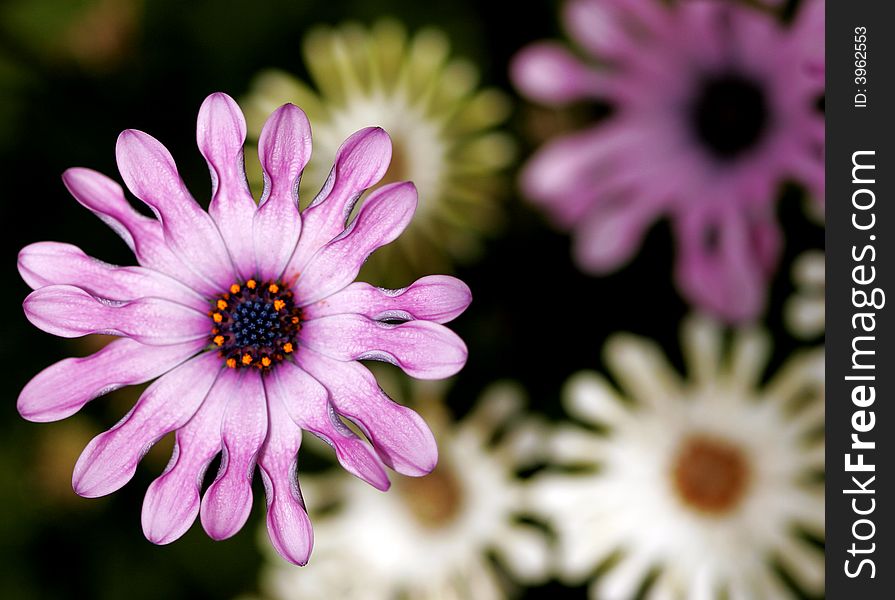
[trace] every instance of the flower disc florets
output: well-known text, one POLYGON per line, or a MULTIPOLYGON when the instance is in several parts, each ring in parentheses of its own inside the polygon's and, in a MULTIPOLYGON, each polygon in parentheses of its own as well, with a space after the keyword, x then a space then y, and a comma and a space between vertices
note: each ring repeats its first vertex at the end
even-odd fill
POLYGON ((297 334, 301 326, 301 310, 295 305, 293 292, 281 283, 272 281, 260 284, 255 279, 250 279, 242 285, 235 282, 227 292, 215 299, 210 313, 213 323, 211 331, 213 344, 220 348, 219 354, 230 369, 253 367, 266 371, 295 350, 297 334))

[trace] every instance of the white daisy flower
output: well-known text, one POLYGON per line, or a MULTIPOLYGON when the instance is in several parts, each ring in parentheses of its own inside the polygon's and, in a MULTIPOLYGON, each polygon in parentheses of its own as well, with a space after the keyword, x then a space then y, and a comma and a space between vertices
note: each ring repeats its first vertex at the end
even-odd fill
POLYGON ((482 235, 499 225, 498 198, 503 188, 500 172, 512 162, 516 148, 510 136, 496 129, 509 116, 510 102, 495 88, 478 89, 479 72, 473 62, 451 57, 450 43, 444 33, 431 27, 409 36, 404 27, 394 20, 380 20, 368 29, 357 24, 315 28, 303 39, 303 52, 313 88, 288 73, 271 69, 258 75, 245 101, 250 139, 257 136, 269 108, 288 102, 300 104, 314 123, 314 151, 303 177, 312 187, 324 185, 333 156, 347 133, 372 124, 383 127, 391 136, 393 149, 391 165, 381 183, 411 179, 418 188, 419 204, 414 221, 400 240, 383 249, 389 258, 371 257, 367 268, 381 278, 395 278, 447 268, 456 260, 469 260, 479 256, 482 235))
POLYGON ((646 599, 772 599, 796 597, 773 568, 776 560, 807 592, 822 593, 824 582, 823 552, 800 534, 800 530, 822 540, 824 533, 824 497, 820 474, 824 466, 824 374, 822 349, 795 354, 765 386, 762 379, 771 344, 767 336, 754 330, 737 331, 728 355, 720 328, 713 323, 692 318, 683 325, 683 348, 690 375, 685 380, 670 366, 655 343, 623 334, 608 341, 605 358, 625 397, 597 372, 573 376, 564 395, 567 411, 598 430, 569 425, 558 430, 549 447, 555 462, 580 469, 539 474, 531 484, 531 510, 548 521, 559 535, 555 567, 564 581, 575 584, 592 578, 597 567, 604 572, 591 581, 589 597, 602 600, 628 600, 646 588, 646 599))
MULTIPOLYGON (((418 600, 495 600, 510 597, 519 589, 507 580, 506 573, 523 585, 544 580, 547 574, 547 542, 543 530, 514 520, 522 504, 523 482, 516 477, 516 472, 539 457, 541 426, 520 412, 522 393, 514 384, 496 384, 484 393, 476 409, 460 423, 449 425, 449 419, 427 418, 435 431, 441 453, 437 468, 425 478, 399 478, 390 494, 383 494, 342 472, 303 478, 301 487, 316 529, 314 558, 300 571, 271 556, 272 562, 263 570, 262 587, 267 596, 278 600, 347 598, 369 600, 413 599, 418 600), (493 552, 503 567, 498 568, 487 555, 493 552)), ((426 406, 438 405, 434 398, 425 398, 426 406)))
POLYGON ((800 255, 793 264, 792 277, 797 289, 793 296, 789 298, 784 308, 784 314, 787 326, 793 334, 801 338, 808 339, 816 337, 824 333, 825 329, 825 254, 819 250, 809 250, 800 255))

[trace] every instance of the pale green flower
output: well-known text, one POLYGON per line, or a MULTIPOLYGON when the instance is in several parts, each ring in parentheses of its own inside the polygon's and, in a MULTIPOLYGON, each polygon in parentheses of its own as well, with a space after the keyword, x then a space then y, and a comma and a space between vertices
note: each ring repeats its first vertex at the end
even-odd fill
POLYGON ((367 265, 384 284, 404 284, 410 277, 449 267, 456 261, 472 261, 480 252, 482 235, 500 223, 498 200, 504 182, 500 173, 514 158, 514 144, 508 135, 495 129, 507 119, 510 107, 506 96, 494 89, 478 89, 478 69, 469 61, 450 57, 449 39, 438 29, 424 29, 409 37, 404 27, 393 20, 381 20, 368 29, 353 23, 336 28, 318 27, 305 37, 302 50, 313 87, 282 71, 264 71, 254 81, 244 102, 250 138, 257 139, 265 114, 288 101, 302 106, 313 122, 314 152, 302 181, 304 202, 309 202, 326 179, 335 152, 346 135, 366 126, 382 126, 393 140, 392 163, 382 183, 411 179, 420 191, 416 218, 399 241, 384 248, 367 265))

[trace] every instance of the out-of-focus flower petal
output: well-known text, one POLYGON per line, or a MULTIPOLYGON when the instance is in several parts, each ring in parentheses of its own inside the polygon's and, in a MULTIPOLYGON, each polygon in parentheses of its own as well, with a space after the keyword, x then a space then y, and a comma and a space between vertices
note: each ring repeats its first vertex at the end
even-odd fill
POLYGON ((515 85, 525 94, 536 101, 553 105, 560 105, 576 101, 595 98, 600 95, 604 80, 595 69, 584 64, 561 44, 550 42, 542 42, 525 47, 513 59, 510 69, 511 76, 515 85))
POLYGON ((89 256, 76 246, 57 242, 38 242, 25 247, 20 251, 18 259, 18 270, 23 279, 33 289, 55 284, 72 285, 81 288, 96 296, 117 300, 131 300, 146 297, 161 297, 202 310, 207 306, 207 301, 200 295, 180 282, 157 271, 142 267, 117 267, 89 256))
POLYGON ((397 365, 409 375, 421 379, 439 379, 454 376, 464 365, 468 355, 466 345, 454 332, 444 326, 426 321, 410 321, 395 325, 382 323, 357 314, 342 314, 329 316, 305 322, 300 333, 300 345, 340 361, 378 360, 397 365))
POLYGON ((195 521, 200 509, 200 496, 202 479, 209 464, 222 447, 221 430, 224 411, 228 404, 239 391, 238 382, 239 374, 226 368, 220 374, 199 409, 186 425, 177 430, 172 458, 164 473, 148 487, 144 500, 141 517, 144 534, 152 543, 167 544, 181 537, 195 521))
POLYGON ((825 0, 805 0, 799 4, 799 10, 794 27, 798 37, 797 43, 802 51, 805 62, 804 66, 811 76, 816 78, 822 88, 825 75, 825 0))
POLYGON ((133 476, 138 462, 153 444, 166 434, 183 426, 195 413, 205 398, 220 370, 220 359, 213 353, 204 353, 174 369, 158 380, 146 390, 130 413, 113 428, 95 437, 84 450, 74 468, 73 487, 78 494, 85 497, 99 497, 115 491, 124 485, 133 476))
POLYGON ((221 427, 221 435, 223 444, 221 466, 217 477, 203 496, 200 512, 202 525, 209 536, 216 540, 226 539, 237 533, 245 523, 250 513, 253 500, 251 486, 256 457, 264 442, 268 431, 268 418, 266 398, 260 374, 250 371, 239 375, 230 392, 221 427))
POLYGON ((212 196, 208 211, 224 238, 234 264, 242 277, 246 279, 254 275, 253 245, 251 224, 256 208, 245 174, 243 148, 246 137, 246 126, 244 116, 236 103, 229 95, 218 92, 207 97, 200 108, 197 124, 197 144, 209 167, 212 177, 212 196))
POLYGON ((676 268, 676 278, 683 294, 692 302, 730 321, 739 322, 751 320, 762 311, 766 300, 765 291, 768 274, 755 255, 755 242, 745 221, 738 215, 730 213, 717 217, 689 214, 675 223, 680 243, 680 256, 676 268))
POLYGON ((332 170, 326 182, 314 200, 302 214, 304 231, 286 270, 285 278, 288 282, 300 275, 315 252, 343 232, 355 204, 363 192, 380 181, 385 174, 391 160, 391 140, 385 131, 377 127, 369 127, 356 132, 345 141, 337 152, 332 170))
POLYGON ((326 297, 344 288, 355 279, 362 265, 372 252, 397 238, 408 224, 413 216, 417 203, 416 188, 409 181, 383 186, 370 195, 349 227, 339 236, 324 246, 312 257, 305 270, 296 282, 295 292, 303 306, 326 297))
POLYGON ((584 49, 596 56, 609 60, 625 58, 637 50, 638 41, 646 35, 654 38, 667 28, 667 22, 662 14, 661 4, 651 0, 571 0, 565 4, 562 13, 564 25, 572 38, 584 49))
POLYGON ((161 222, 166 242, 188 268, 208 283, 208 287, 202 291, 225 289, 235 280, 234 268, 220 233, 211 217, 193 199, 180 177, 173 159, 167 149, 154 137, 136 130, 125 130, 118 138, 116 153, 119 169, 130 191, 148 205, 156 214, 161 222))
POLYGON ((333 447, 340 464, 349 472, 379 489, 384 490, 388 489, 390 483, 381 461, 369 444, 362 440, 341 421, 335 411, 325 387, 300 367, 290 362, 284 362, 272 375, 266 388, 268 395, 274 397, 271 402, 280 402, 294 422, 303 429, 311 432, 333 447))
POLYGON ((77 287, 66 285, 50 285, 30 293, 23 304, 28 321, 40 329, 61 337, 78 337, 94 333, 127 336, 143 344, 166 345, 193 341, 209 336, 209 321, 206 315, 184 305, 160 298, 144 298, 126 302, 120 302, 96 297, 77 287))
POLYGON ((437 464, 438 452, 434 437, 426 424, 413 410, 395 403, 382 391, 373 375, 362 365, 356 362, 338 362, 306 349, 297 356, 298 364, 326 387, 338 412, 350 419, 362 429, 384 462, 399 473, 412 476, 421 476, 430 472, 437 464))
POLYGON ((264 481, 267 499, 267 529, 272 545, 283 558, 296 565, 305 565, 308 561, 313 544, 313 532, 296 477, 296 457, 301 444, 301 431, 290 419, 285 407, 278 396, 268 392, 268 405, 270 430, 258 458, 258 464, 264 481))
POLYGON ((299 184, 303 170, 311 155, 311 129, 306 114, 295 105, 286 104, 273 113, 265 124, 259 142, 259 155, 264 173, 265 189, 253 224, 256 268, 261 277, 279 278, 292 255, 300 236, 301 222, 298 205, 299 184))
POLYGON ((619 267, 631 259, 640 247, 647 231, 657 217, 657 212, 649 203, 621 202, 608 203, 593 210, 575 234, 574 255, 581 268, 592 273, 607 273, 619 267))
POLYGON ((126 338, 113 341, 94 354, 81 358, 67 358, 46 368, 29 381, 20 393, 17 404, 18 411, 26 419, 37 422, 46 422, 59 420, 74 414, 90 400, 124 386, 140 384, 164 374, 201 350, 207 343, 203 340, 168 346, 147 346, 126 338))
POLYGON ((449 322, 461 314, 470 304, 472 297, 469 287, 460 280, 449 276, 433 275, 419 279, 407 288, 392 290, 378 288, 362 282, 353 283, 340 291, 303 309, 304 317, 309 320, 331 315, 347 313, 361 314, 375 320, 425 320, 440 323, 449 322))

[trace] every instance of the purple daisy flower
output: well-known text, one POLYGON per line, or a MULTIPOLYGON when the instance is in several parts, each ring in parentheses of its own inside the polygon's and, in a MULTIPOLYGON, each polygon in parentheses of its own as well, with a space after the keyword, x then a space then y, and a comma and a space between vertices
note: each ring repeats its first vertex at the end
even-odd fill
POLYGON ((676 282, 689 302, 731 321, 751 320, 763 310, 768 281, 776 266, 782 241, 774 210, 779 184, 786 179, 803 183, 821 206, 824 198, 824 119, 816 104, 823 92, 822 61, 822 0, 807 0, 793 27, 784 27, 775 17, 734 2, 634 0, 569 0, 563 13, 565 26, 573 40, 597 62, 584 61, 556 42, 539 42, 519 52, 510 73, 519 89, 536 101, 554 105, 597 99, 610 102, 614 110, 610 117, 589 129, 548 142, 524 168, 521 181, 524 192, 547 211, 560 227, 574 231, 576 260, 582 268, 597 275, 616 269, 635 255, 648 228, 663 215, 670 218, 678 244, 676 282))
POLYGON ((119 234, 135 254, 140 266, 116 267, 91 258, 73 245, 42 241, 21 250, 18 270, 34 291, 23 302, 27 319, 44 331, 67 338, 102 332, 123 337, 89 357, 65 359, 36 375, 21 392, 17 409, 28 420, 43 422, 69 417, 92 399, 120 387, 155 380, 119 424, 90 441, 74 468, 73 487, 83 497, 100 497, 123 487, 150 446, 169 432, 176 431, 175 450, 166 471, 148 488, 141 515, 146 538, 161 545, 181 537, 199 514, 205 531, 218 541, 236 534, 247 520, 252 504, 251 480, 257 463, 267 492, 267 527, 275 549, 296 565, 307 563, 313 536, 296 478, 296 457, 304 429, 329 442, 344 468, 382 491, 390 487, 384 464, 404 475, 421 476, 435 468, 438 450, 429 428, 415 412, 388 399, 360 359, 388 361, 418 379, 439 379, 458 373, 468 357, 463 341, 443 325, 464 311, 472 298, 467 285, 452 277, 428 276, 401 290, 386 290, 353 281, 369 254, 398 237, 413 217, 418 198, 413 183, 401 182, 378 187, 348 223, 358 197, 382 178, 390 162, 391 140, 381 128, 361 129, 342 144, 324 188, 302 213, 298 208, 298 182, 311 154, 311 129, 305 114, 293 104, 283 105, 267 120, 258 146, 266 187, 257 205, 245 180, 242 152, 247 130, 242 112, 229 95, 209 95, 199 111, 197 143, 209 166, 213 183, 208 213, 189 194, 167 149, 149 134, 129 129, 120 134, 116 148, 118 167, 129 190, 151 208, 157 218, 144 217, 129 205, 120 186, 100 173, 80 168, 67 170, 62 178, 72 195, 119 234), (219 474, 202 496, 201 484, 206 467, 221 452, 219 474), (368 439, 356 436, 344 421, 354 423, 368 439))

